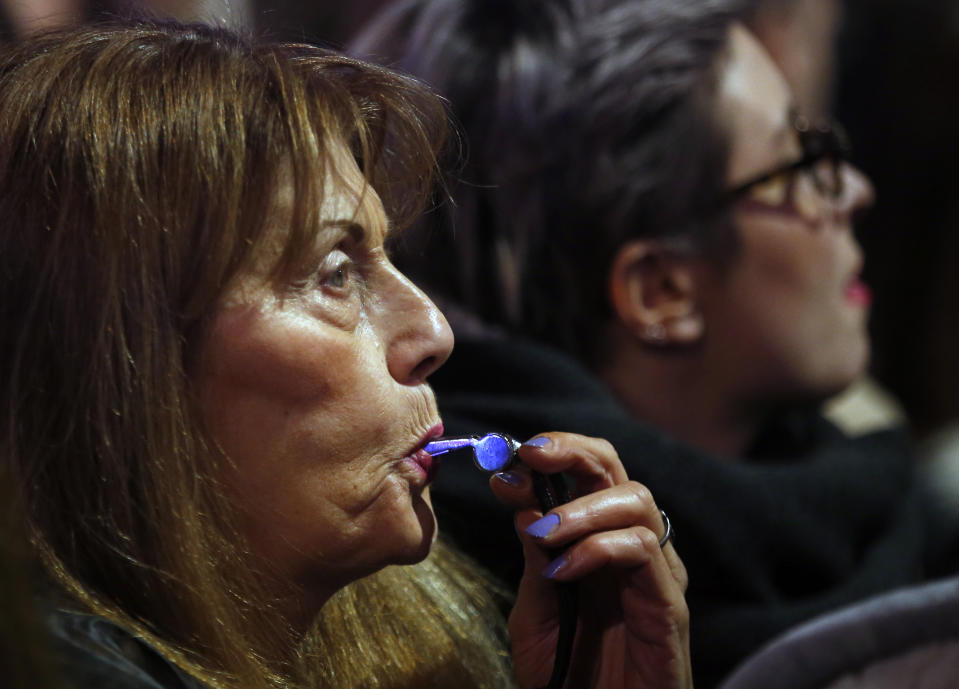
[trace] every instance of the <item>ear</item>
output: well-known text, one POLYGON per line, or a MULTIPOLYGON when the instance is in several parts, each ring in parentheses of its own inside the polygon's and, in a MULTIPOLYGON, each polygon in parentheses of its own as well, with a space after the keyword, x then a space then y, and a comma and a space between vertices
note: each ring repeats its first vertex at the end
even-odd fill
POLYGON ((621 245, 612 261, 608 281, 608 287, 611 303, 620 323, 640 341, 651 346, 689 345, 697 342, 703 337, 705 326, 698 299, 696 274, 692 258, 670 250, 654 240, 634 240, 621 245))

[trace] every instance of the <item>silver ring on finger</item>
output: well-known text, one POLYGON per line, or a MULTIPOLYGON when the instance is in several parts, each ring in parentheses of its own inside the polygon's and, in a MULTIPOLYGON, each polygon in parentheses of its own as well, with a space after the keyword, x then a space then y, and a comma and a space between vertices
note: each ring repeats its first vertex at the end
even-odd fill
POLYGON ((663 537, 658 541, 661 548, 665 546, 668 542, 672 540, 674 536, 674 530, 672 526, 671 521, 664 510, 660 510, 661 515, 665 531, 663 537))

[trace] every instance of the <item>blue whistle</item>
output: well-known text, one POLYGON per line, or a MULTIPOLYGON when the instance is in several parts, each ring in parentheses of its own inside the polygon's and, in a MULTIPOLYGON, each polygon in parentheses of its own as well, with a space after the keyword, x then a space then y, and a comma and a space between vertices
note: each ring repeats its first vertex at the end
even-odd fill
POLYGON ((479 468, 487 472, 493 473, 505 470, 516 461, 517 457, 516 453, 521 443, 506 435, 498 433, 490 433, 480 436, 466 436, 441 438, 427 444, 424 449, 430 456, 440 456, 455 450, 466 448, 472 448, 474 461, 479 468))

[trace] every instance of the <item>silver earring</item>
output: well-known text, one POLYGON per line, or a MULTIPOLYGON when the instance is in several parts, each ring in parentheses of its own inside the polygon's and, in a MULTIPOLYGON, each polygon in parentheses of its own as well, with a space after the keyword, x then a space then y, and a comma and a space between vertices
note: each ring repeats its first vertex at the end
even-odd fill
POLYGON ((643 340, 649 344, 658 345, 663 345, 666 341, 666 330, 663 324, 659 323, 655 323, 645 326, 643 332, 643 340))

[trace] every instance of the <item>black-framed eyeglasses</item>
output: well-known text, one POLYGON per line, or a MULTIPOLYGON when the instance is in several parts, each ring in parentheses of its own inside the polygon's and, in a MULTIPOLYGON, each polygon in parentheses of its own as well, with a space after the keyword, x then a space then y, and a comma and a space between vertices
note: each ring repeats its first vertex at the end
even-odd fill
POLYGON ((804 117, 795 115, 792 125, 798 136, 802 152, 801 157, 797 160, 756 176, 723 193, 723 205, 745 199, 773 209, 794 207, 797 180, 802 172, 812 183, 816 191, 822 196, 833 199, 839 198, 843 191, 842 163, 850 156, 849 142, 845 131, 838 122, 825 120, 814 124, 804 117))

